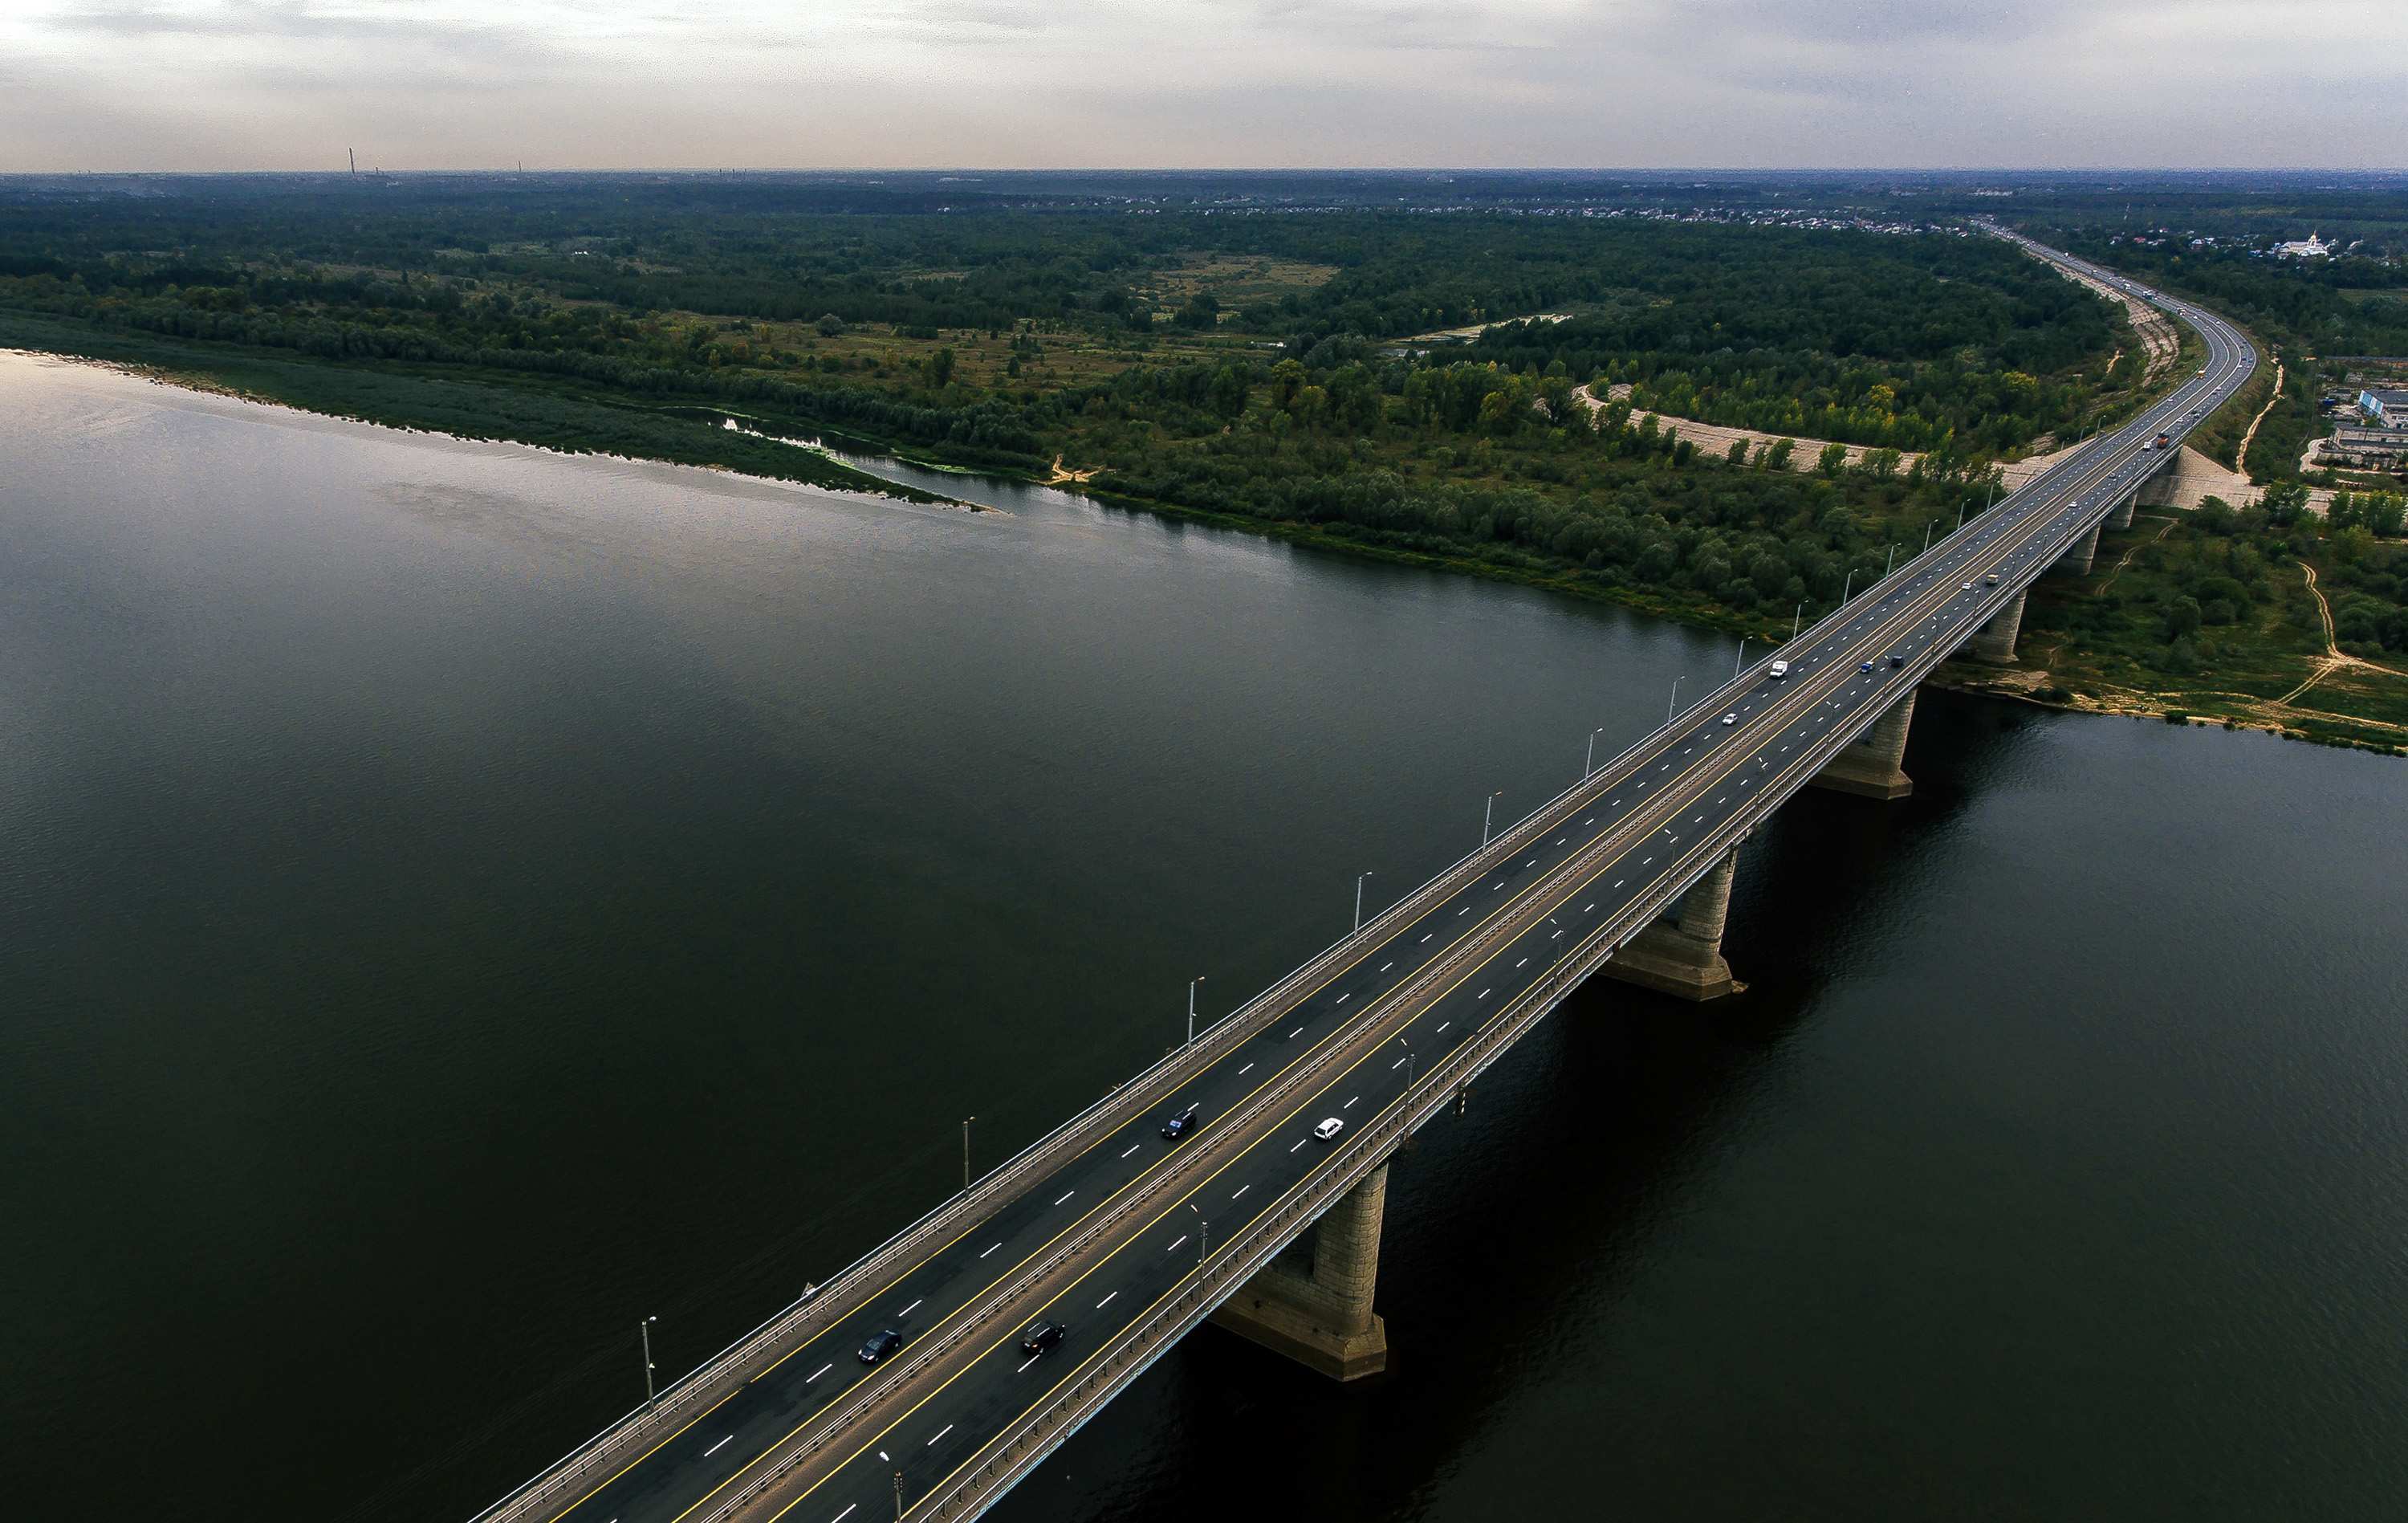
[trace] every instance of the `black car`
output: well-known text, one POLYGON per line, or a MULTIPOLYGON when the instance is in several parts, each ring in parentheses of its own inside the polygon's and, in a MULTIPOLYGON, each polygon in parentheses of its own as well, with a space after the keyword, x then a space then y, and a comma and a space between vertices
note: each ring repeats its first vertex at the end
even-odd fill
POLYGON ((1166 1140, 1178 1141, 1194 1130, 1201 1122, 1200 1106, 1191 1103, 1182 1110, 1169 1117, 1161 1128, 1161 1134, 1166 1140))
POLYGON ((896 1351, 903 1345, 903 1339, 899 1332, 891 1329, 879 1331, 859 1350, 858 1358, 865 1365, 875 1365, 896 1351))
POLYGON ((1021 1340, 1020 1348, 1023 1353, 1033 1357, 1041 1355, 1059 1345, 1068 1331, 1065 1326, 1040 1320, 1029 1329, 1021 1340))
POLYGON ((1892 653, 1888 657, 1888 666, 1894 669, 1902 668, 1904 661, 1904 656, 1900 654, 1892 653))

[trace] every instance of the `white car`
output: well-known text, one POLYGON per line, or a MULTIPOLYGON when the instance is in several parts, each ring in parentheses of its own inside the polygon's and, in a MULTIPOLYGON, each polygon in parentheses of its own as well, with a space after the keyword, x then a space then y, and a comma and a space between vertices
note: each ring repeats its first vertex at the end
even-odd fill
POLYGON ((1342 1129, 1343 1120, 1338 1117, 1329 1117, 1317 1124, 1312 1129, 1314 1138, 1326 1142, 1334 1140, 1342 1129))
POLYGON ((1738 717, 1736 712, 1728 712, 1723 718, 1721 722, 1725 726, 1735 726, 1738 717))

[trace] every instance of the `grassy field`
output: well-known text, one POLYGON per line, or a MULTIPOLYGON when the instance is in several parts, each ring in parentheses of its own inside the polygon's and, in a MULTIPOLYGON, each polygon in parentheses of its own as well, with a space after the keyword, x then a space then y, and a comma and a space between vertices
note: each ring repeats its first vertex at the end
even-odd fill
MULTIPOLYGON (((2013 669, 2003 672, 1961 661, 1945 669, 1955 685, 2006 692, 2089 711, 2183 717, 2277 730, 2302 739, 2397 750, 2408 745, 2408 676, 2368 664, 2329 661, 2322 615, 2298 558, 2267 558, 2259 574, 2241 570, 2258 595, 2228 623, 2206 624, 2176 638, 2169 634, 2168 611, 2200 587, 2202 572, 2221 576, 2235 572, 2236 546, 2201 531, 2185 516, 2143 510, 2128 531, 2102 533, 2092 571, 2083 578, 2043 578, 2030 592, 2013 669)), ((2305 564, 2329 558, 2329 548, 2319 546, 2305 564)))

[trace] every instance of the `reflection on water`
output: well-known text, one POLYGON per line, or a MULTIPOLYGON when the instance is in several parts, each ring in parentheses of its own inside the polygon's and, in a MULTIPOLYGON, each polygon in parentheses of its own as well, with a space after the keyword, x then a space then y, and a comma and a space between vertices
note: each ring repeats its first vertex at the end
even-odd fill
MULTIPOLYGON (((665 467, 394 434, 0 355, 0 1201, 8 1381, 0 1419, 52 1515, 457 1518, 624 1405, 639 1385, 633 1321, 658 1313, 663 1364, 696 1358, 942 1194, 966 1114, 998 1157, 1174 1041, 1193 973, 1224 1009, 1345 927, 1357 871, 1393 894, 1473 843, 1489 790, 1526 809, 1577 775, 1588 728, 1625 743, 1732 656, 1724 639, 1526 591, 1337 559, 1021 485, 939 476, 923 484, 1009 510, 981 516, 665 467)), ((1224 1508, 1354 1519, 1592 1514, 1699 1516, 2381 1516, 2408 1481, 2402 1266, 2401 769, 2360 754, 1937 697, 1919 707, 1904 805, 1804 797, 1748 844, 1728 949, 1751 993, 1706 1011, 1593 986, 1398 1163, 1382 1273, 1394 1372, 1340 1392, 1217 1334, 1194 1338, 1013 1495, 998 1517, 1096 1519, 1224 1508)))

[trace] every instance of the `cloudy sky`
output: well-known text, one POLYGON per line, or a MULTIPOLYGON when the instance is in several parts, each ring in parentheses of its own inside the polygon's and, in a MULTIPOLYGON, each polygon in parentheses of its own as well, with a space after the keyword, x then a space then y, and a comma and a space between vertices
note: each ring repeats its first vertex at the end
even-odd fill
POLYGON ((0 0, 0 171, 339 168, 347 145, 383 168, 690 166, 2270 166, 2397 167, 2408 161, 2408 18, 2383 5, 2318 6, 2299 0, 0 0))

